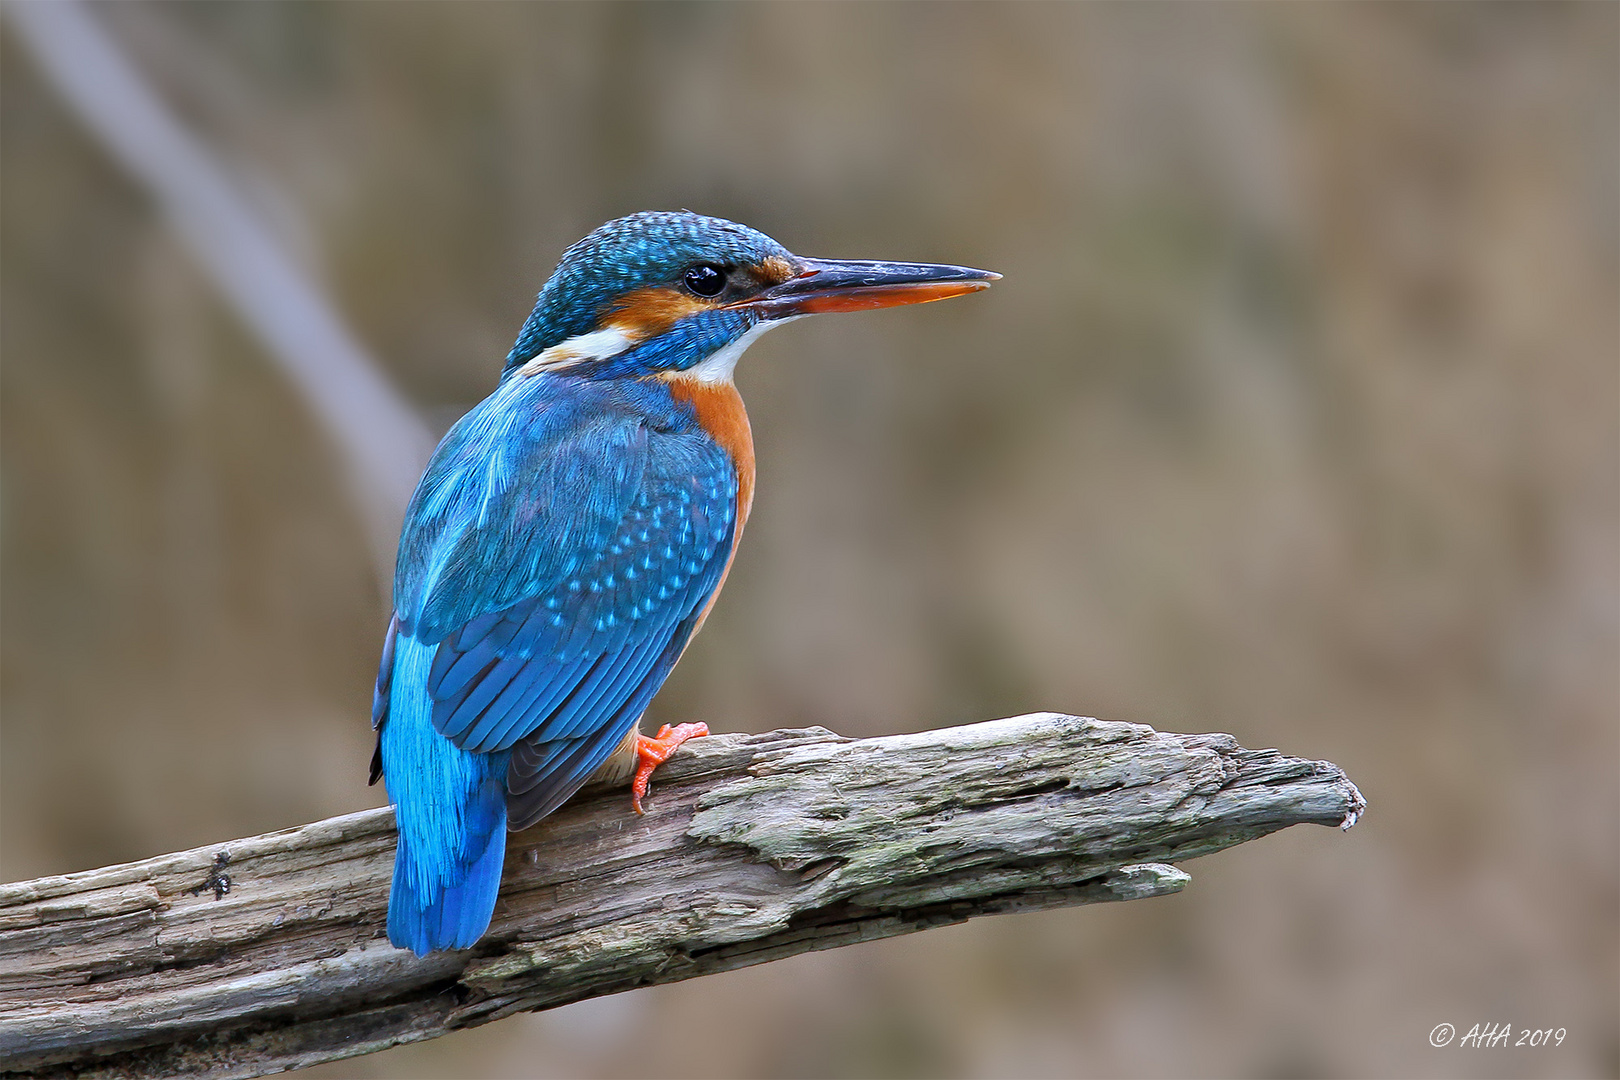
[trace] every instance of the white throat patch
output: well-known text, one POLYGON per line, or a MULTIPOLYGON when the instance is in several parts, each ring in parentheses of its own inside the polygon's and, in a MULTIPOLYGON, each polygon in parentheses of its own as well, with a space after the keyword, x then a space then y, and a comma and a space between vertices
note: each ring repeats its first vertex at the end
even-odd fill
POLYGON ((730 343, 691 367, 681 371, 669 373, 666 377, 672 379, 692 380, 703 384, 719 384, 731 382, 737 362, 746 349, 766 331, 803 316, 792 316, 759 323, 730 343))

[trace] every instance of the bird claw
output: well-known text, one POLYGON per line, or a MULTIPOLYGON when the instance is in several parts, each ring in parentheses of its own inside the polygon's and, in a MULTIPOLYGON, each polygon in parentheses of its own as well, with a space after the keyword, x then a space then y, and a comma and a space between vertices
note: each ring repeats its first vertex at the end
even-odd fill
POLYGON ((636 752, 638 763, 632 786, 632 803, 637 815, 645 814, 640 800, 647 795, 652 772, 669 758, 680 745, 689 739, 709 735, 709 729, 705 723, 685 723, 674 726, 663 725, 654 737, 650 738, 636 733, 636 752))

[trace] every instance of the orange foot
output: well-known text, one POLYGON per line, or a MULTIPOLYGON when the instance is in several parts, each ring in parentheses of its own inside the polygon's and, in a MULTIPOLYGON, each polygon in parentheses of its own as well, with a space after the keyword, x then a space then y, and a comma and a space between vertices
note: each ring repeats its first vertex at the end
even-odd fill
POLYGON ((635 811, 638 815, 644 813, 641 802, 648 792, 651 774, 657 766, 665 762, 681 744, 689 739, 709 735, 706 723, 683 723, 672 728, 667 724, 662 726, 655 737, 651 738, 636 734, 636 751, 638 763, 632 786, 632 800, 635 811))

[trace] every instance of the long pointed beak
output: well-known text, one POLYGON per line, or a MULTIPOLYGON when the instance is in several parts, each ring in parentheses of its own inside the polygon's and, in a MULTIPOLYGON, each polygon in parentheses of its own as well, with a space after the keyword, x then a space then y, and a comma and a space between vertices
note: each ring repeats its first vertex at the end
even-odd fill
POLYGON ((769 320, 807 314, 856 311, 931 302, 982 290, 1002 276, 993 272, 960 266, 874 261, 833 261, 802 259, 800 274, 741 303, 769 320))

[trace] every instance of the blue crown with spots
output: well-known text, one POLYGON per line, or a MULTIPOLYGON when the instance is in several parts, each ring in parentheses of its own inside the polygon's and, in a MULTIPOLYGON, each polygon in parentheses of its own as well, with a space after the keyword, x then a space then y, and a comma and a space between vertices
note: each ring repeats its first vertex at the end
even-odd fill
POLYGON ((732 266, 756 264, 770 257, 793 258, 785 248, 764 234, 741 224, 686 211, 664 212, 640 212, 604 224, 570 247, 540 292, 536 304, 506 360, 504 375, 558 343, 595 330, 600 312, 628 292, 650 286, 676 283, 685 269, 700 261, 732 266))

